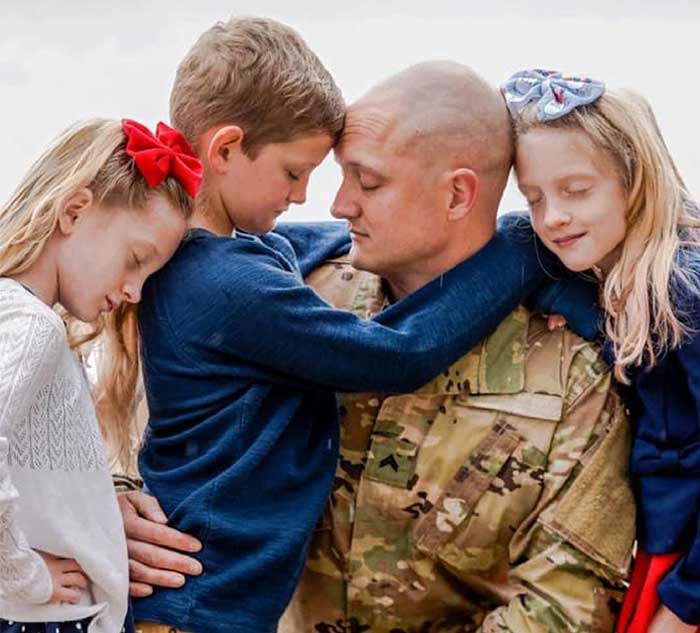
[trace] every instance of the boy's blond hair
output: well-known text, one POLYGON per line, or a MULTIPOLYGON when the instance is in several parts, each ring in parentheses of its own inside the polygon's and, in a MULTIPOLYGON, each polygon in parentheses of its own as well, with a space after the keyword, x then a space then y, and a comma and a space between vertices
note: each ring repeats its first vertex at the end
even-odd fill
POLYGON ((258 150, 266 144, 287 142, 299 136, 324 133, 335 140, 342 128, 345 105, 340 91, 330 74, 299 34, 289 27, 270 19, 253 17, 241 17, 218 23, 201 35, 179 66, 171 94, 170 105, 171 121, 196 146, 199 136, 213 126, 231 124, 239 125, 245 133, 241 148, 253 159, 258 150))

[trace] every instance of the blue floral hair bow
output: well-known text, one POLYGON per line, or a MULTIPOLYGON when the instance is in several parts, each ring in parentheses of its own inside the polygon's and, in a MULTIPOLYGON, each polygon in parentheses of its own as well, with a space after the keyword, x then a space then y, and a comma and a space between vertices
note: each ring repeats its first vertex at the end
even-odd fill
POLYGON ((538 120, 542 122, 550 121, 561 117, 569 113, 577 106, 590 104, 597 100, 605 91, 604 83, 589 78, 565 77, 559 72, 535 69, 516 72, 502 85, 502 92, 509 110, 515 117, 528 103, 536 102, 538 120))

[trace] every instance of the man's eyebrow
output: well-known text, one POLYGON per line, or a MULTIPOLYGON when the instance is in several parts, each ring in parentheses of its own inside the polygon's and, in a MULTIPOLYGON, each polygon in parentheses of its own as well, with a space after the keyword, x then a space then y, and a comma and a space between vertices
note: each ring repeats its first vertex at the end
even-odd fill
MULTIPOLYGON (((361 163, 355 160, 351 160, 343 163, 344 166, 355 170, 360 171, 368 172, 378 177, 382 175, 378 168, 364 163, 361 163)), ((335 161, 340 164, 342 162, 336 153, 335 157, 335 161)))

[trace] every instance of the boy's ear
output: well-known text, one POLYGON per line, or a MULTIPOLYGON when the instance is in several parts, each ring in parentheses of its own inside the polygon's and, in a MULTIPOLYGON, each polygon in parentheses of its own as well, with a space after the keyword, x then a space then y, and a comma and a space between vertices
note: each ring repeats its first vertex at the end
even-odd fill
POLYGON ((451 221, 459 220, 466 216, 473 208, 477 201, 479 193, 479 177, 473 170, 466 168, 460 168, 450 172, 448 176, 449 193, 448 220, 451 221))
POLYGON ((92 206, 94 199, 93 193, 87 188, 81 188, 66 198, 59 208, 58 217, 58 228, 61 233, 66 236, 72 234, 76 227, 83 217, 86 211, 92 206))
POLYGON ((244 133, 240 126, 231 125, 221 127, 214 131, 209 138, 206 154, 207 162, 213 171, 220 174, 226 172, 229 168, 231 159, 234 154, 242 151, 242 144, 244 137, 244 133))

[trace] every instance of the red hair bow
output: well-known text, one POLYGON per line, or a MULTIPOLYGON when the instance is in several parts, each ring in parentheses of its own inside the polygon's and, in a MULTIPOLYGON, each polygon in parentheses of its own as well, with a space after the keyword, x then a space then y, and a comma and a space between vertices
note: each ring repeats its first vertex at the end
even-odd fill
POLYGON ((201 182, 203 171, 201 163, 182 133, 161 122, 158 124, 155 135, 145 126, 133 120, 123 119, 122 128, 127 138, 126 152, 133 159, 150 188, 158 186, 169 176, 176 178, 190 196, 195 198, 201 182))

